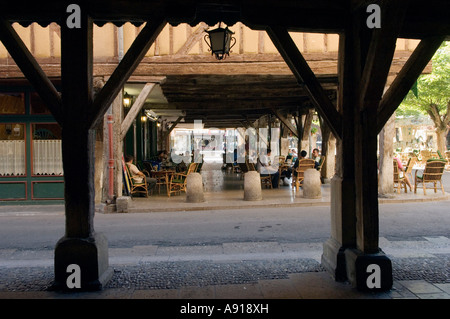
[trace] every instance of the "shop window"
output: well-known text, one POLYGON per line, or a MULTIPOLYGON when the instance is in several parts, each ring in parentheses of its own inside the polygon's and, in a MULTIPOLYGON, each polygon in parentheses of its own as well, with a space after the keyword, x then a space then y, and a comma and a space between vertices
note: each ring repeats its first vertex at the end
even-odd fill
POLYGON ((25 106, 24 97, 23 93, 0 93, 0 114, 25 114, 25 106))
POLYGON ((33 175, 48 176, 63 175, 62 154, 61 127, 57 124, 37 123, 32 125, 32 169, 33 175))
POLYGON ((24 130, 25 128, 24 124, 14 123, 2 123, 0 126, 0 176, 6 177, 9 176, 22 176, 26 174, 25 141, 25 134, 24 130))

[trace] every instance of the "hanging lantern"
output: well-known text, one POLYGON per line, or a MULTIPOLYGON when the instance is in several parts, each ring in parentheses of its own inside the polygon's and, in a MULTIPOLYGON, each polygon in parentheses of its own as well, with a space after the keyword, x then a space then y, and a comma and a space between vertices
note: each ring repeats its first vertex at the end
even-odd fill
POLYGON ((220 23, 218 28, 213 30, 207 31, 208 35, 205 35, 204 39, 213 55, 215 55, 216 59, 221 60, 225 59, 228 54, 229 57, 230 50, 236 43, 236 39, 232 36, 234 33, 226 27, 225 29, 220 27, 220 23))

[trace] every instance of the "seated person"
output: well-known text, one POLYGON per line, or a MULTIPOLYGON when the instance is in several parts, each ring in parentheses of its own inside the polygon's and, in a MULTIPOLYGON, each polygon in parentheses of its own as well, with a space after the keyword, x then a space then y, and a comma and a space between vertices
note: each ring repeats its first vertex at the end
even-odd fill
POLYGON ((299 161, 306 158, 307 154, 308 153, 304 150, 302 150, 299 156, 295 162, 293 168, 292 166, 291 172, 293 172, 296 177, 297 175, 297 174, 296 170, 299 165, 299 161))
POLYGON ((274 167, 270 165, 270 160, 271 150, 267 148, 267 155, 261 155, 259 159, 258 160, 257 168, 261 176, 271 176, 272 188, 278 188, 279 180, 279 172, 277 167, 274 167))
POLYGON ((315 167, 316 169, 320 166, 321 158, 319 154, 319 150, 320 149, 316 148, 312 151, 312 159, 314 159, 315 163, 315 167))
POLYGON ((132 179, 137 183, 142 183, 144 179, 145 178, 148 185, 148 189, 149 191, 153 189, 156 185, 157 181, 155 178, 152 178, 147 176, 137 168, 137 166, 133 164, 134 157, 130 155, 126 155, 125 158, 126 165, 128 166, 130 173, 132 179))

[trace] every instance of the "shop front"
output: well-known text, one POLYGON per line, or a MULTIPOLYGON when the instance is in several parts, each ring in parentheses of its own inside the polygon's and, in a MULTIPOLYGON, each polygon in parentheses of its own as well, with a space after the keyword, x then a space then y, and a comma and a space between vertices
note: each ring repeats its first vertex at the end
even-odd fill
POLYGON ((56 122, 38 95, 28 86, 0 86, 0 111, 2 115, 0 121, 0 205, 21 204, 37 204, 62 203, 64 199, 64 184, 61 145, 61 128, 56 122))

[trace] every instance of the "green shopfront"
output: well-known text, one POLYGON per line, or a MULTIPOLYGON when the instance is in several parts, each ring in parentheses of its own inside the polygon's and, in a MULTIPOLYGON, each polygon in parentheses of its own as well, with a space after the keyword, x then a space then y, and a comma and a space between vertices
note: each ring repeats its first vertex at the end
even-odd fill
POLYGON ((1 85, 0 90, 0 205, 19 204, 33 204, 62 203, 64 199, 64 184, 61 146, 61 128, 56 122, 38 95, 30 86, 22 85, 1 85))

